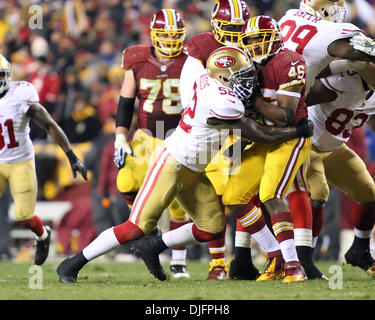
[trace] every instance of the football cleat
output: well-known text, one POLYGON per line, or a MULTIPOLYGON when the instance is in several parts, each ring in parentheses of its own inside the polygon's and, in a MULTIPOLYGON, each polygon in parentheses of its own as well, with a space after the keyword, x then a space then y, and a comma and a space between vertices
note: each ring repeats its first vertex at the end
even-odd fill
POLYGON ((140 239, 133 242, 131 249, 137 257, 141 258, 145 263, 147 268, 152 275, 159 280, 163 281, 167 280, 168 276, 163 268, 160 263, 159 256, 160 250, 158 250, 159 244, 159 237, 149 237, 145 236, 140 239))
POLYGON ((59 276, 59 282, 62 283, 75 283, 77 282, 77 278, 78 272, 73 267, 74 263, 72 258, 67 258, 57 267, 56 271, 59 276))
POLYGON ((210 260, 209 265, 209 273, 207 278, 205 279, 208 280, 224 280, 226 277, 228 270, 228 264, 224 262, 224 259, 215 259, 211 262, 210 260))
POLYGON ((261 274, 257 268, 253 265, 251 261, 247 259, 242 259, 236 258, 231 261, 229 268, 229 278, 233 280, 256 280, 261 274))
POLYGON ((366 271, 368 271, 372 266, 373 268, 374 261, 371 255, 369 248, 360 248, 360 247, 353 244, 348 250, 345 254, 344 257, 347 263, 352 265, 353 266, 357 266, 366 271))
POLYGON ((290 261, 292 262, 288 262, 284 263, 284 268, 285 276, 283 280, 283 283, 302 282, 308 279, 307 278, 307 277, 303 267, 302 266, 299 261, 290 261))
POLYGON ((180 278, 190 278, 190 275, 187 269, 186 265, 180 264, 171 264, 170 266, 170 270, 172 277, 177 279, 180 278))
POLYGON ((283 277, 283 261, 282 256, 278 256, 272 258, 268 260, 267 265, 265 271, 255 280, 258 281, 268 281, 275 280, 279 279, 283 277))
POLYGON ((46 260, 48 256, 51 236, 51 230, 49 226, 44 227, 48 234, 46 239, 42 240, 37 240, 36 248, 35 257, 34 261, 35 265, 42 265, 46 260))

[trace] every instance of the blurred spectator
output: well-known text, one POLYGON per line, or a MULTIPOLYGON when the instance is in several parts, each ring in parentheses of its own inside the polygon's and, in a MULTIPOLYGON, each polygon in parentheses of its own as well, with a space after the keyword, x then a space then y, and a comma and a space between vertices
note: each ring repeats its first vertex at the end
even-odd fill
POLYGON ((74 102, 74 108, 72 113, 70 117, 64 118, 60 123, 62 128, 66 133, 67 136, 72 143, 80 143, 94 140, 98 135, 101 130, 102 125, 100 120, 96 113, 95 108, 88 104, 86 95, 82 93, 78 93, 78 98, 77 96, 74 102))

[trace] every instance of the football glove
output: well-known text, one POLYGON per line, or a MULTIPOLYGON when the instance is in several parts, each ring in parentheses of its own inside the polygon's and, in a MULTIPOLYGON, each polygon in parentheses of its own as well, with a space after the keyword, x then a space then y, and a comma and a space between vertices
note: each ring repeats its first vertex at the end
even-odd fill
POLYGON ((126 137, 124 134, 117 134, 116 137, 114 146, 115 146, 114 158, 114 162, 117 168, 120 169, 125 166, 125 159, 127 154, 133 156, 133 153, 130 146, 127 142, 126 137))
POLYGON ((354 49, 365 53, 368 55, 375 56, 375 41, 361 33, 350 38, 350 43, 354 49))
POLYGON ((296 124, 297 136, 300 137, 308 138, 311 137, 313 134, 314 126, 313 122, 307 119, 307 118, 303 118, 296 124))
POLYGON ((69 150, 66 154, 70 163, 70 167, 71 166, 74 178, 76 178, 77 174, 78 171, 84 179, 87 180, 87 169, 83 163, 79 160, 72 150, 69 150))
POLYGON ((252 87, 246 87, 242 85, 243 84, 237 82, 233 82, 232 85, 232 89, 235 94, 239 99, 243 101, 247 99, 249 96, 250 98, 252 94, 254 90, 255 89, 251 86, 252 87))

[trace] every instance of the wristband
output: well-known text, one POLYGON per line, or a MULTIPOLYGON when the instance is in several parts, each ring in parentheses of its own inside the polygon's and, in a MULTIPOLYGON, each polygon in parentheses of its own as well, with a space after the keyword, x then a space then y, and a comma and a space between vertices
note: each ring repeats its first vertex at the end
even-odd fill
POLYGON ((134 110, 134 106, 135 98, 127 98, 120 96, 120 97, 117 110, 116 119, 116 127, 123 126, 121 127, 125 127, 128 129, 130 128, 134 110))

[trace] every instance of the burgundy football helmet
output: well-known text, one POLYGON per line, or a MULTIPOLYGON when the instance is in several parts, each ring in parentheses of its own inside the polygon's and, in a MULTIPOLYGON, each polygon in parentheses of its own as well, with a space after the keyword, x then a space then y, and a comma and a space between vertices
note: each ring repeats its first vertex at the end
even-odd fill
POLYGON ((249 20, 243 28, 242 34, 240 40, 241 46, 252 60, 253 61, 259 64, 264 63, 269 57, 274 55, 278 52, 283 49, 283 42, 280 29, 278 23, 273 18, 266 16, 255 16, 249 20))
POLYGON ((162 56, 170 58, 178 56, 182 51, 186 33, 185 25, 179 13, 174 9, 170 9, 166 8, 160 10, 154 14, 150 24, 150 32, 152 43, 156 51, 162 56))
POLYGON ((239 46, 239 40, 241 33, 242 28, 249 19, 250 16, 249 9, 245 1, 241 0, 219 0, 215 4, 212 10, 211 20, 211 24, 217 41, 224 45, 233 46, 239 46))

